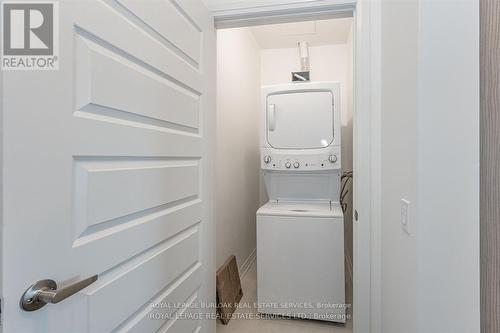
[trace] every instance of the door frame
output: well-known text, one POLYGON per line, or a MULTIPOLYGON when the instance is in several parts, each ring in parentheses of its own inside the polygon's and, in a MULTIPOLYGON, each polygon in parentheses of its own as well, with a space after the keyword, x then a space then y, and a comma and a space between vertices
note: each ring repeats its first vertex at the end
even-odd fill
POLYGON ((381 291, 380 282, 381 262, 380 257, 381 235, 381 202, 380 198, 381 178, 381 110, 380 106, 381 56, 380 40, 381 36, 381 13, 379 1, 359 0, 256 0, 217 5, 209 8, 213 15, 216 29, 243 27, 264 24, 270 24, 334 18, 353 17, 354 23, 354 46, 353 129, 353 167, 355 176, 354 183, 353 212, 358 211, 358 220, 353 218, 353 314, 353 333, 379 333, 381 328, 380 323, 380 309, 381 291))

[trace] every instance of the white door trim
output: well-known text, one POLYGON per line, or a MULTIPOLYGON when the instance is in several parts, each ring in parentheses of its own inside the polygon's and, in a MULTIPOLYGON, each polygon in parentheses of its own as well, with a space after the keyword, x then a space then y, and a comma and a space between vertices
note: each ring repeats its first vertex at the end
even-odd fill
POLYGON ((216 28, 229 28, 255 25, 351 16, 355 18, 354 51, 354 83, 354 171, 356 175, 354 186, 354 208, 358 211, 359 217, 354 223, 354 292, 353 327, 354 333, 380 333, 380 237, 380 185, 381 181, 380 166, 381 138, 380 107, 380 28, 380 1, 363 0, 255 0, 214 6, 210 8, 213 14, 216 28))
POLYGON ((214 18, 216 28, 227 28, 258 25, 262 24, 279 23, 283 23, 296 21, 315 20, 329 18, 334 18, 351 17, 356 6, 356 0, 319 0, 309 1, 299 0, 283 2, 285 1, 267 1, 264 3, 261 1, 246 2, 221 6, 215 6, 211 8, 214 18))
POLYGON ((380 0, 359 0, 356 7, 355 16, 356 20, 355 39, 355 53, 354 122, 354 168, 356 176, 354 183, 354 207, 359 213, 359 220, 353 225, 354 249, 354 294, 353 298, 354 308, 353 333, 382 333, 380 324, 381 286, 380 282, 381 276, 381 194, 381 120, 380 93, 381 71, 381 19, 380 0))
POLYGON ((218 0, 220 1, 215 1, 207 6, 209 10, 217 16, 219 12, 227 11, 240 12, 244 11, 249 12, 253 12, 267 8, 276 9, 285 8, 290 9, 319 7, 318 6, 340 5, 338 6, 349 4, 354 7, 356 4, 357 0, 240 0, 236 1, 218 0))

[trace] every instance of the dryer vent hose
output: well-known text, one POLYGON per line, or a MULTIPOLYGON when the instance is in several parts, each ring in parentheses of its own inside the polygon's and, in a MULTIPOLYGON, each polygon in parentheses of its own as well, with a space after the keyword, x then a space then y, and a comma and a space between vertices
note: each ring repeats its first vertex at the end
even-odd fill
POLYGON ((300 41, 302 42, 298 42, 300 56, 301 66, 301 71, 304 72, 308 72, 310 69, 309 58, 309 54, 308 43, 304 41, 300 41))

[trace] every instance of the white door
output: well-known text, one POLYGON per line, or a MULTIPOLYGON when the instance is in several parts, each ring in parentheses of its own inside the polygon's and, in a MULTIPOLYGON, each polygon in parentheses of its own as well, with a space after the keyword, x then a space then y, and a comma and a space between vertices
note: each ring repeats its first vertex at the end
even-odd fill
POLYGON ((11 71, 3 73, 3 97, 2 290, 1 311, 3 332, 155 332, 212 332, 214 323, 189 314, 202 311, 189 305, 213 300, 213 240, 211 210, 211 153, 214 112, 215 56, 215 38, 212 19, 199 0, 68 0, 59 2, 59 71, 11 71), (99 280, 57 304, 50 304, 30 313, 21 309, 20 300, 25 290, 38 279, 53 279, 58 285, 58 291, 96 273, 99 280), (175 319, 182 314, 186 319, 175 319))
POLYGON ((327 147, 333 142, 334 124, 333 95, 331 91, 310 91, 308 92, 296 92, 272 94, 267 97, 267 138, 268 142, 273 148, 282 149, 298 149, 321 148, 327 147))

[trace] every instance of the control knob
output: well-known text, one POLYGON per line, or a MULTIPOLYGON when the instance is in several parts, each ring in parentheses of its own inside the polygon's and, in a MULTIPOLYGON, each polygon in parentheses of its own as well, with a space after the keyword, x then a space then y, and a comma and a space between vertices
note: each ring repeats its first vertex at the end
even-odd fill
POLYGON ((264 156, 264 162, 265 164, 269 164, 271 161, 271 157, 269 155, 265 155, 267 156, 264 156))
POLYGON ((285 165, 285 166, 287 169, 291 168, 291 163, 290 162, 286 162, 285 165))
POLYGON ((299 162, 296 162, 293 164, 294 168, 299 168, 300 165, 299 162))
POLYGON ((337 156, 334 154, 330 155, 328 158, 329 162, 334 163, 337 161, 337 156))

